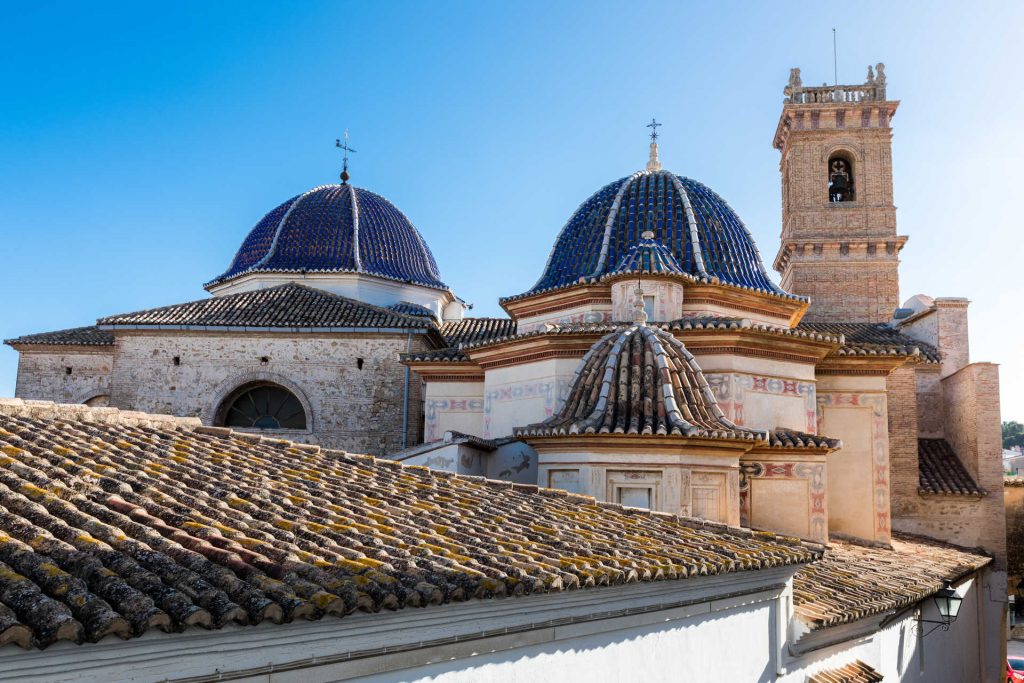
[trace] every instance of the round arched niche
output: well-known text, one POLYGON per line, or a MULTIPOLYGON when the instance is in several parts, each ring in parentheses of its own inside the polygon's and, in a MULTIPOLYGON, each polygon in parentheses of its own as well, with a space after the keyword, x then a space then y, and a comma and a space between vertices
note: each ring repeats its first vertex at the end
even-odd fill
POLYGON ((200 417, 204 423, 241 430, 295 433, 312 433, 314 419, 312 408, 304 392, 292 381, 275 373, 255 372, 234 378, 222 384, 215 393, 215 398, 200 417))
POLYGON ((96 394, 80 402, 89 407, 110 407, 110 396, 104 392, 100 394, 96 394))
POLYGON ((825 158, 825 182, 827 189, 827 198, 830 203, 846 203, 856 201, 858 190, 859 155, 851 148, 844 146, 837 146, 829 150, 825 158))

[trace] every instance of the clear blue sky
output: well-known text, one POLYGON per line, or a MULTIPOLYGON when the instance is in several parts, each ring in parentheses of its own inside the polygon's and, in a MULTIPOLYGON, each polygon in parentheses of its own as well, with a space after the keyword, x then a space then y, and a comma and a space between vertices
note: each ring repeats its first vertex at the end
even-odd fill
MULTIPOLYGON (((645 124, 653 115, 663 122, 661 148, 665 167, 703 181, 723 195, 747 222, 769 263, 776 250, 780 225, 778 155, 770 146, 790 66, 801 66, 808 85, 832 79, 831 27, 839 28, 839 81, 862 83, 868 63, 886 62, 890 95, 903 101, 895 120, 895 176, 899 231, 912 237, 903 253, 902 298, 918 293, 971 297, 972 358, 1002 363, 1004 418, 1024 419, 1024 331, 1020 210, 1024 140, 1019 124, 1024 105, 1018 37, 1024 33, 1024 3, 904 3, 571 3, 546 1, 507 3, 346 2, 4 3, 0 40, 0 228, 4 247, 0 338, 91 323, 99 316, 204 297, 201 284, 225 269, 245 234, 265 212, 295 193, 336 179, 339 163, 333 140, 349 127, 354 148, 353 182, 389 197, 412 219, 431 245, 446 281, 482 315, 500 314, 497 297, 522 292, 536 280, 559 227, 581 201, 606 182, 643 167, 647 152, 645 124)), ((0 396, 13 394, 17 354, 7 346, 0 349, 0 396)))

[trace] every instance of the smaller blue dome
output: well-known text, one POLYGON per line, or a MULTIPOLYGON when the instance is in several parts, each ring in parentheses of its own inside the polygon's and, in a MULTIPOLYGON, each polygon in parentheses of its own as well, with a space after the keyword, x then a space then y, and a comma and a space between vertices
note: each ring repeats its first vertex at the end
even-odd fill
POLYGON ((636 273, 651 274, 684 274, 684 271, 670 249, 653 238, 653 232, 645 232, 639 242, 635 244, 623 255, 618 264, 609 274, 632 274, 636 273))
POLYGON ((331 272, 361 273, 446 290, 433 255, 420 234, 412 224, 393 204, 375 193, 346 184, 321 186, 288 200, 265 215, 244 240, 227 271, 209 283, 207 287, 250 273, 331 272))

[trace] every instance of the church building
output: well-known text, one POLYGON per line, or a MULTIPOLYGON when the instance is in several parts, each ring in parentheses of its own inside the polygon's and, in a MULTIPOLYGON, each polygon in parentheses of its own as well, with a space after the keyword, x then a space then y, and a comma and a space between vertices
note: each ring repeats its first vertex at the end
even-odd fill
MULTIPOLYGON (((423 235, 403 213, 379 194, 351 185, 346 165, 340 184, 315 187, 280 204, 253 226, 225 271, 205 284, 209 298, 102 318, 94 326, 28 335, 5 341, 20 353, 14 416, 9 447, 41 459, 24 435, 35 400, 101 407, 135 421, 129 411, 175 416, 158 430, 190 430, 175 451, 201 453, 205 478, 224 466, 208 439, 232 439, 224 457, 250 471, 277 456, 240 454, 238 443, 272 443, 298 465, 272 464, 271 489, 292 480, 301 502, 278 502, 267 518, 213 486, 198 498, 209 543, 240 554, 299 557, 322 569, 337 555, 375 583, 363 605, 355 591, 339 612, 554 590, 666 579, 679 556, 667 520, 687 519, 725 564, 689 558, 685 577, 717 577, 687 599, 721 605, 729 628, 772 635, 754 669, 728 669, 739 681, 997 680, 1005 659, 1006 558, 997 366, 970 360, 966 299, 917 295, 900 302, 899 257, 909 238, 898 233, 893 195, 892 124, 899 102, 888 97, 884 64, 876 65, 861 85, 807 87, 792 69, 772 144, 780 153, 782 222, 773 280, 747 227, 723 197, 702 182, 662 167, 655 120, 645 167, 621 170, 583 201, 557 232, 539 279, 499 300, 507 318, 469 318, 466 302, 447 286, 423 235), (743 600, 727 603, 732 571, 757 564, 766 611, 743 624, 743 600), (422 554, 437 565, 424 574, 410 558, 402 509, 435 530, 422 554), (309 542, 300 526, 328 535, 350 524, 364 556, 309 542), (926 636, 933 600, 954 595, 968 612, 926 636), (477 520, 525 534, 515 548, 465 528, 477 520), (376 513, 344 512, 365 494, 376 513), (339 497, 314 505, 318 485, 339 497), (239 509, 266 524, 240 523, 239 509), (373 483, 358 492, 357 469, 373 483)), ((451 650, 450 664, 409 655, 409 670, 466 681, 488 678, 470 656, 451 650)), ((108 489, 150 515, 182 493, 168 488, 108 489)), ((676 636, 715 649, 711 611, 686 628, 676 636)), ((305 599, 335 584, 311 570, 293 588, 305 599)), ((518 647, 540 644, 525 637, 491 673, 508 675, 518 647)), ((522 656, 568 657, 569 646, 522 656)), ((151 449, 140 436, 105 438, 151 449)), ((161 477, 149 459, 138 478, 161 477)), ((74 422, 98 413, 68 408, 74 422)), ((51 478, 59 466, 31 460, 51 478)), ((557 617, 537 611, 537 625, 557 617)))

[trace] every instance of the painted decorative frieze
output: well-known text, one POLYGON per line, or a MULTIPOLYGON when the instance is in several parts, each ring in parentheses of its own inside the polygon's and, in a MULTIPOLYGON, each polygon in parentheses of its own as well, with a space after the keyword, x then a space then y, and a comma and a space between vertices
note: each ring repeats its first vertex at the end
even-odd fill
POLYGON ((739 477, 740 517, 742 526, 751 526, 751 482, 755 479, 769 479, 799 481, 806 481, 808 485, 808 507, 807 512, 809 523, 810 538, 825 541, 828 537, 828 525, 826 505, 826 474, 825 465, 800 462, 765 462, 751 461, 741 463, 739 477))
POLYGON ((816 386, 813 382, 741 373, 704 373, 719 404, 728 419, 739 425, 757 428, 771 428, 782 426, 794 429, 801 429, 811 433, 817 433, 818 423, 816 401, 816 386), (755 399, 751 396, 757 394, 772 396, 797 398, 803 400, 803 424, 770 425, 750 424, 748 414, 748 402, 755 399))
POLYGON ((463 398, 446 398, 444 399, 428 399, 424 402, 426 408, 424 422, 424 440, 428 442, 440 439, 446 430, 440 419, 444 413, 479 413, 483 411, 485 402, 481 399, 463 398))
POLYGON ((891 531, 889 490, 888 435, 886 398, 884 394, 870 393, 822 393, 817 396, 818 420, 823 420, 821 412, 824 408, 870 408, 871 415, 872 500, 875 531, 881 538, 888 538, 891 531))
MULTIPOLYGON (((528 416, 523 423, 543 420, 551 417, 564 401, 569 385, 568 381, 552 380, 530 381, 506 385, 487 390, 483 402, 483 412, 484 438, 504 437, 506 433, 494 434, 496 412, 507 408, 499 408, 499 405, 513 402, 538 399, 542 400, 542 414, 528 416)), ((511 434, 511 427, 507 430, 511 434)))

